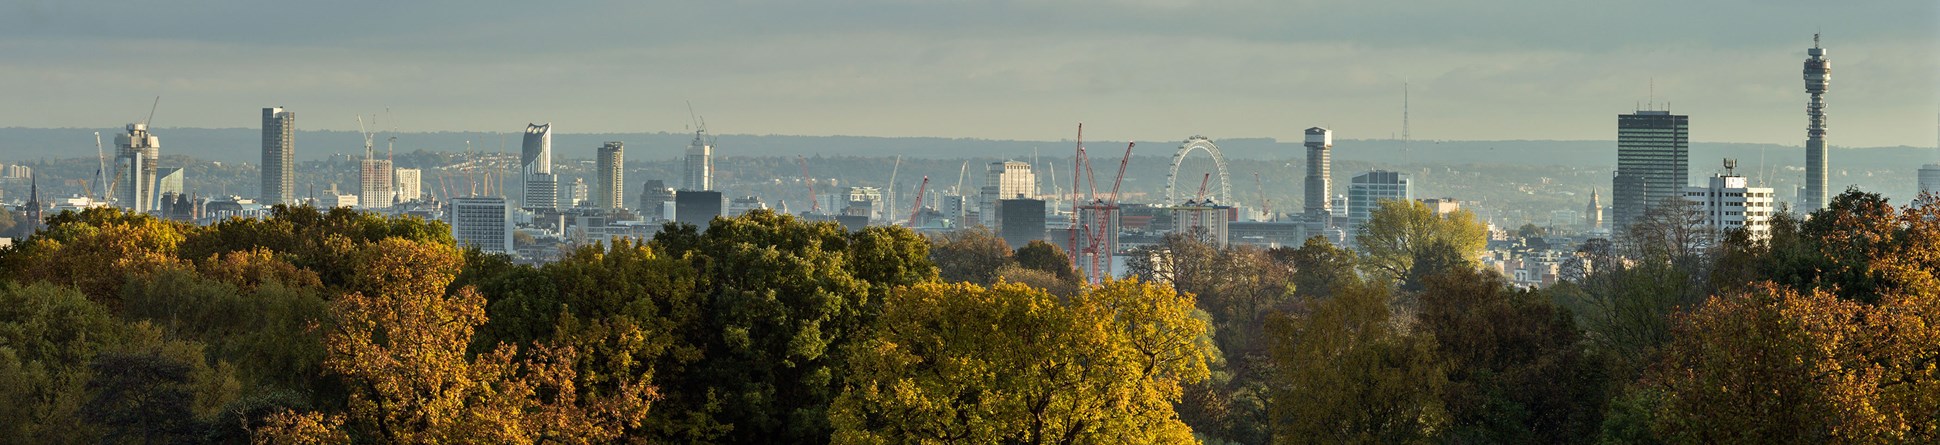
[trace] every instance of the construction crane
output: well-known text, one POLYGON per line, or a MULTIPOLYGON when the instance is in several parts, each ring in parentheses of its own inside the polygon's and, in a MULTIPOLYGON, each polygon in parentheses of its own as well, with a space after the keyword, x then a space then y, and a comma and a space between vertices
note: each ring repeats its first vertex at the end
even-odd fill
POLYGON ((1209 182, 1210 172, 1205 174, 1204 178, 1202 178, 1202 183, 1198 191, 1196 200, 1201 201, 1205 200, 1206 189, 1209 182))
POLYGON ((911 214, 905 227, 916 228, 916 218, 921 212, 923 201, 929 180, 929 176, 924 176, 918 189, 918 193, 915 198, 911 214))
MULTIPOLYGON (((1119 170, 1114 178, 1109 201, 1098 197, 1094 186, 1093 197, 1084 208, 1092 211, 1093 216, 1090 221, 1085 221, 1087 237, 1083 246, 1082 257, 1076 257, 1073 261, 1089 261, 1087 280, 1094 285, 1101 284, 1106 277, 1112 276, 1112 266, 1108 258, 1116 252, 1116 228, 1113 222, 1119 209, 1119 195, 1135 142, 1128 142, 1119 170), (1091 222, 1096 222, 1097 227, 1091 227, 1091 222)), ((1087 158, 1087 174, 1091 171, 1087 158)))
MULTIPOLYGON (((94 133, 97 148, 98 168, 96 174, 96 180, 100 182, 103 192, 101 199, 103 202, 107 201, 109 192, 105 170, 105 153, 99 131, 94 133)), ((93 196, 90 185, 85 191, 91 199, 93 196)))
POLYGON ((1254 174, 1262 207, 1263 214, 1270 220, 1277 221, 1277 217, 1272 213, 1271 204, 1264 193, 1263 181, 1257 171, 1254 174))
POLYGON ((1079 206, 1086 201, 1077 196, 1080 190, 1079 183, 1083 175, 1077 173, 1088 167, 1088 163, 1082 142, 1083 124, 1078 122, 1077 129, 1077 137, 1074 150, 1073 186, 1071 190, 1072 196, 1072 209, 1071 214, 1072 222, 1067 230, 1068 234, 1067 248, 1069 252, 1069 257, 1074 259, 1081 258, 1084 249, 1078 244, 1078 234, 1083 226, 1079 220, 1080 211, 1079 206))
MULTIPOLYGON (((897 155, 895 159, 890 179, 884 195, 885 202, 883 208, 886 209, 893 209, 895 206, 895 191, 897 172, 899 171, 901 155, 897 155)), ((889 214, 886 210, 884 213, 884 220, 887 220, 889 214)))
POLYGON ((798 154, 798 164, 801 170, 804 184, 808 192, 811 205, 810 215, 820 214, 819 201, 816 196, 813 186, 813 181, 808 172, 805 158, 798 154))

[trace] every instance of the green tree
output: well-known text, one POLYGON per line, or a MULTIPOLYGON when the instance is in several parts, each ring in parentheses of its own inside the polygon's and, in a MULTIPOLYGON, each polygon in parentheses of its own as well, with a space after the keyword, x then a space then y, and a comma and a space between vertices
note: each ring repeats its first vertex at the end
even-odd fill
POLYGON ((971 284, 924 284, 896 292, 887 301, 875 337, 854 346, 847 388, 832 408, 836 443, 1179 443, 1191 440, 1189 429, 1177 419, 1171 406, 1181 398, 1182 385, 1206 379, 1206 362, 1216 351, 1199 339, 1207 326, 1192 317, 1191 300, 1161 287, 1134 282, 1114 282, 1065 301, 1041 291, 1009 283, 987 288, 971 284))
POLYGON ((1468 269, 1452 269, 1426 279, 1419 300, 1419 326, 1434 338, 1439 356, 1446 360, 1448 382, 1442 397, 1451 421, 1444 438, 1455 443, 1587 443, 1595 437, 1602 423, 1603 406, 1610 384, 1606 364, 1592 351, 1568 313, 1533 291, 1514 290, 1498 273, 1468 269))
POLYGON ((1441 400, 1447 384, 1445 366, 1437 356, 1435 340, 1427 333, 1403 329, 1408 324, 1391 310, 1389 286, 1378 283, 1336 287, 1333 297, 1317 303, 1310 315, 1277 317, 1268 328, 1274 342, 1273 429, 1276 443, 1428 443, 1441 436, 1450 422, 1441 400))
POLYGON ((177 251, 187 233, 195 229, 184 224, 111 208, 91 208, 79 213, 63 212, 48 219, 48 226, 39 234, 0 252, 0 273, 20 282, 45 282, 76 287, 88 296, 113 308, 119 306, 117 291, 126 279, 164 270, 187 268, 188 263, 177 258, 177 251))
POLYGON ((1337 286, 1353 286, 1361 282, 1356 270, 1360 258, 1351 250, 1334 245, 1318 236, 1308 238, 1299 248, 1277 248, 1270 252, 1277 262, 1291 264, 1296 272, 1293 287, 1296 296, 1306 299, 1317 299, 1331 296, 1337 286))
POLYGON ((937 266, 940 279, 950 282, 968 282, 987 285, 995 282, 997 271, 1012 262, 1010 257, 1011 251, 1003 239, 987 229, 979 227, 948 232, 932 238, 929 252, 931 261, 937 266))
POLYGON ((1442 215, 1421 202, 1410 200, 1385 200, 1371 212, 1369 221, 1355 230, 1355 243, 1364 254, 1362 264, 1369 273, 1400 283, 1407 283, 1416 260, 1436 254, 1433 249, 1450 249, 1461 259, 1471 261, 1478 259, 1487 242, 1487 227, 1476 221, 1471 213, 1461 210, 1442 215))
POLYGON ((88 366, 99 354, 125 344, 132 335, 132 329, 114 318, 107 308, 90 300, 75 289, 45 284, 18 285, 0 282, 0 397, 10 402, 0 405, 0 438, 21 443, 79 443, 96 441, 100 431, 85 421, 80 409, 90 399, 86 385, 93 373, 88 366))
POLYGON ((1040 240, 1034 240, 1026 245, 1017 249, 1014 255, 1015 260, 1020 267, 1042 271, 1052 274, 1058 279, 1075 282, 1078 278, 1077 273, 1065 251, 1050 243, 1040 240))
POLYGON ((656 380, 670 397, 655 410, 674 410, 667 418, 683 419, 656 433, 658 440, 732 443, 811 442, 827 440, 831 431, 826 410, 840 388, 843 376, 841 348, 865 335, 882 305, 881 291, 935 279, 918 238, 903 229, 866 230, 852 233, 831 222, 808 222, 759 210, 732 219, 715 219, 704 233, 680 229, 664 231, 648 246, 668 257, 681 259, 697 272, 694 291, 702 301, 703 318, 690 341, 701 348, 701 359, 688 367, 692 372, 656 375, 656 380))

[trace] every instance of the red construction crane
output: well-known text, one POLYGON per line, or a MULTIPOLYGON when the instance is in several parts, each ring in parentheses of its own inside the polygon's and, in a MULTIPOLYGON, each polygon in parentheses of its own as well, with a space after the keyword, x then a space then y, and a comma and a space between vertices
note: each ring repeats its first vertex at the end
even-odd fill
POLYGON ((918 189, 918 194, 916 195, 911 214, 905 226, 913 228, 916 226, 916 219, 922 208, 923 201, 929 180, 929 176, 924 176, 918 189))
POLYGON ((1206 189, 1209 182, 1210 173, 1206 173, 1202 179, 1202 183, 1198 191, 1196 200, 1201 201, 1205 200, 1206 189))
POLYGON ((1119 202, 1119 192, 1123 177, 1124 177, 1135 142, 1128 142, 1127 148, 1121 161, 1121 165, 1116 176, 1111 193, 1111 199, 1114 206, 1119 202))
POLYGON ((1082 142, 1083 124, 1079 123, 1077 127, 1077 139, 1075 145, 1074 161, 1072 173, 1073 186, 1071 192, 1072 203, 1071 224, 1068 230, 1068 239, 1067 248, 1069 252, 1069 257, 1076 261, 1082 251, 1078 241, 1078 235, 1080 228, 1079 215, 1079 208, 1084 200, 1079 197, 1079 188, 1080 180, 1083 176, 1080 172, 1088 170, 1088 163, 1082 142))
MULTIPOLYGON (((1135 142, 1129 142, 1116 177, 1114 177, 1109 202, 1097 194, 1093 183, 1091 197, 1083 208, 1091 211, 1091 219, 1082 218, 1082 214, 1075 215, 1083 226, 1087 236, 1080 248, 1081 254, 1074 257, 1074 261, 1089 261, 1087 281, 1093 284, 1100 284, 1108 277, 1112 276, 1110 257, 1115 254, 1117 233, 1113 223, 1119 210, 1118 199, 1122 182, 1135 142)), ((1087 158, 1085 171, 1088 175, 1091 170, 1087 158)))
POLYGON ((808 192, 811 205, 810 214, 820 214, 819 203, 813 188, 813 181, 808 172, 805 158, 798 155, 798 161, 802 174, 803 182, 808 192))

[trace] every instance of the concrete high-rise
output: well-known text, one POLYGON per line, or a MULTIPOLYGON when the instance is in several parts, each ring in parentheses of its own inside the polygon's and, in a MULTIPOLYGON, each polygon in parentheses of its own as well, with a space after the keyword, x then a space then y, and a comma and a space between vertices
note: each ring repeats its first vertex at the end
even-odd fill
POLYGON ((558 181, 552 170, 551 132, 550 123, 545 124, 529 124, 524 135, 522 147, 522 208, 530 210, 546 209, 551 210, 558 208, 558 181))
POLYGON ((683 169, 682 191, 702 191, 711 190, 712 182, 713 166, 711 162, 713 147, 706 138, 705 130, 699 130, 686 150, 683 169))
POLYGON ((267 206, 295 203, 294 168, 294 134, 296 129, 295 114, 280 107, 262 108, 261 173, 261 190, 257 201, 267 206))
POLYGON ((999 201, 1009 199, 1035 199, 1036 178, 1030 163, 1016 161, 991 162, 987 168, 984 184, 980 191, 980 223, 986 226, 996 228, 999 221, 997 217, 999 201))
POLYGON ((126 133, 116 135, 117 154, 116 161, 119 175, 116 193, 120 206, 137 213, 145 213, 156 208, 158 194, 156 190, 159 158, 159 138, 149 133, 146 122, 126 125, 126 133))
POLYGON ((597 151, 598 182, 595 197, 595 205, 607 210, 618 210, 624 208, 623 197, 624 144, 619 141, 611 141, 606 143, 597 151))
POLYGON ((1823 97, 1829 86, 1830 76, 1830 62, 1825 57, 1827 51, 1819 46, 1819 36, 1814 34, 1814 47, 1807 50, 1808 58, 1804 63, 1803 76, 1806 90, 1810 97, 1807 108, 1809 122, 1806 146, 1806 191, 1800 204, 1800 211, 1807 213, 1819 210, 1828 203, 1828 151, 1825 141, 1827 130, 1825 108, 1823 97))
POLYGON ((367 144, 366 157, 361 163, 359 198, 359 207, 366 209, 387 209, 391 207, 395 197, 394 187, 395 183, 393 176, 391 160, 375 158, 372 149, 367 144))
POLYGON ((1751 186, 1745 177, 1733 174, 1731 170, 1735 163, 1727 161, 1727 172, 1710 178, 1707 186, 1691 186, 1683 189, 1683 198, 1697 204, 1696 209, 1704 219, 1704 226, 1718 233, 1734 230, 1744 230, 1752 241, 1770 238, 1770 221, 1774 212, 1774 193, 1772 188, 1751 186))
POLYGON ((1331 192, 1331 159, 1332 137, 1331 131, 1325 128, 1314 127, 1305 130, 1305 146, 1307 150, 1307 162, 1304 197, 1304 213, 1310 222, 1323 218, 1330 214, 1328 202, 1331 192))
POLYGON ((451 200, 450 211, 447 216, 454 239, 462 246, 474 246, 487 253, 514 253, 514 245, 512 239, 512 225, 506 200, 501 197, 464 197, 451 200))
POLYGON ((650 220, 659 219, 673 219, 672 211, 667 205, 675 200, 676 194, 675 189, 666 186, 662 180, 646 180, 643 186, 643 192, 640 196, 640 204, 637 210, 639 214, 646 217, 650 220))
POLYGON ((1412 189, 1408 175, 1392 171, 1374 170, 1354 176, 1350 181, 1348 192, 1348 218, 1350 227, 1358 227, 1371 219, 1372 212, 1377 209, 1381 201, 1413 201, 1412 189))
POLYGON ((1621 232, 1643 214, 1645 210, 1681 196, 1684 188, 1688 186, 1689 156, 1688 134, 1689 130, 1688 116, 1672 114, 1668 111, 1640 111, 1630 114, 1618 115, 1618 164, 1613 179, 1613 231, 1621 232))
POLYGON ((393 170, 396 184, 395 190, 398 202, 409 202, 423 199, 422 192, 422 185, 421 170, 397 168, 393 170))

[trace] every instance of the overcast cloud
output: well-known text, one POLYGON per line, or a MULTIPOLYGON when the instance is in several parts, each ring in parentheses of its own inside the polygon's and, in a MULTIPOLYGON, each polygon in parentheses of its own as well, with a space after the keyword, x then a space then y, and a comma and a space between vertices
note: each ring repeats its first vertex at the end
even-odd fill
POLYGON ((1402 84, 1409 83, 1415 139, 1613 139, 1615 117, 1651 96, 1692 118, 1694 140, 1801 144, 1805 123, 1801 62, 1814 30, 1823 30, 1833 65, 1830 140, 1837 146, 1934 145, 1940 100, 1940 2, 1926 0, 1863 1, 1308 1, 1302 0, 866 1, 505 2, 235 1, 102 2, 13 0, 0 5, 0 83, 6 91, 0 126, 97 127, 141 119, 154 95, 163 96, 157 126, 255 127, 261 106, 292 107, 305 129, 355 129, 353 114, 393 109, 401 130, 520 130, 526 122, 552 121, 562 133, 681 130, 690 99, 717 133, 925 136, 1031 139, 1069 138, 1074 123, 1086 122, 1088 139, 1176 140, 1192 135, 1296 139, 1305 126, 1329 125, 1343 138, 1384 138, 1401 132, 1402 84))

